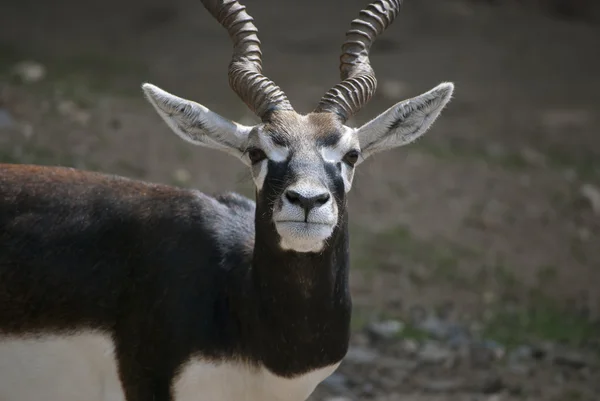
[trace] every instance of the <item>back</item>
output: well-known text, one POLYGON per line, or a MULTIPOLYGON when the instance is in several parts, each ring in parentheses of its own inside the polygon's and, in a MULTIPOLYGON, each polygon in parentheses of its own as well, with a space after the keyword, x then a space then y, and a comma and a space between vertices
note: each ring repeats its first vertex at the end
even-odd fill
MULTIPOLYGON (((115 321, 119 302, 134 278, 153 274, 152 269, 160 269, 162 261, 169 259, 164 253, 172 252, 184 254, 196 251, 201 243, 218 242, 217 221, 230 222, 226 225, 252 221, 247 217, 254 214, 250 202, 233 196, 238 212, 231 215, 226 197, 222 202, 194 191, 147 183, 98 173, 86 172, 68 168, 13 165, 0 165, 0 306, 0 332, 20 332, 42 328, 68 329, 83 323, 87 326, 103 328, 115 321)), ((227 241, 246 243, 253 226, 244 223, 237 235, 226 235, 227 241)))

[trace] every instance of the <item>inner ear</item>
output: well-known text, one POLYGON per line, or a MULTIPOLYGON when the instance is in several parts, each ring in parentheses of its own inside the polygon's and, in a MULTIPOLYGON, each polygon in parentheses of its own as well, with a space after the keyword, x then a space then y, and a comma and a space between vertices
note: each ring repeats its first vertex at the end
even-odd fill
POLYGON ((233 155, 248 163, 243 156, 252 127, 244 126, 227 119, 199 104, 189 100, 178 97, 150 84, 144 84, 142 87, 147 98, 161 117, 174 132, 183 139, 193 144, 220 150, 233 155))
POLYGON ((451 98, 454 88, 453 83, 443 83, 431 90, 414 98, 398 103, 358 129, 357 133, 361 147, 363 159, 377 152, 409 144, 425 133, 433 124, 451 98))

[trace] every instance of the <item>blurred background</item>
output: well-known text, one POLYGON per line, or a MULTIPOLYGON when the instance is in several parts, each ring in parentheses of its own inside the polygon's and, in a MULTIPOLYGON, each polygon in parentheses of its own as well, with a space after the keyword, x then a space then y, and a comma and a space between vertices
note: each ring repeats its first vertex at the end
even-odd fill
MULTIPOLYGON (((311 400, 531 400, 542 401, 597 400, 600 389, 600 135, 600 5, 592 0, 408 0, 397 20, 373 46, 371 59, 379 81, 377 95, 349 124, 359 125, 401 100, 423 92, 445 80, 456 83, 455 98, 425 138, 412 145, 374 157, 358 169, 349 206, 352 220, 354 329, 351 351, 339 370, 317 389, 311 400)), ((214 192, 232 189, 252 197, 252 182, 243 165, 229 156, 186 144, 172 133, 143 98, 139 85, 148 81, 182 97, 192 98, 226 117, 248 124, 258 121, 228 87, 227 70, 232 48, 227 34, 196 0, 60 0, 52 1, 3 1, 0 7, 0 162, 65 165, 214 192)), ((281 86, 299 112, 310 112, 327 89, 338 82, 338 59, 345 31, 367 0, 245 0, 263 41, 265 73, 281 86)))

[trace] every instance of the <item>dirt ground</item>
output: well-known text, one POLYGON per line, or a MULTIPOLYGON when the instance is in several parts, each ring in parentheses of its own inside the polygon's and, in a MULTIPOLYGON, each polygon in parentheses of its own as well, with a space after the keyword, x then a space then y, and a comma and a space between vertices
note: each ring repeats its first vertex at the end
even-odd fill
MULTIPOLYGON (((334 377, 319 387, 312 399, 443 400, 598 400, 599 389, 600 315, 600 18, 591 1, 585 13, 540 10, 536 2, 455 0, 408 0, 395 24, 373 46, 371 59, 380 82, 377 94, 350 124, 361 124, 404 98, 420 93, 445 80, 456 83, 455 98, 427 136, 416 144, 373 158, 359 169, 350 199, 353 249, 352 286, 355 306, 353 352, 334 377), (455 327, 466 336, 438 335, 441 327, 455 327), (383 326, 385 333, 373 334, 373 328, 383 326)), ((79 1, 38 2, 23 0, 0 5, 0 162, 62 164, 216 192, 234 189, 250 196, 251 182, 242 165, 228 156, 186 144, 170 132, 141 94, 140 83, 148 81, 178 95, 193 99, 231 119, 247 123, 257 120, 228 87, 226 71, 232 49, 228 37, 197 0, 79 1)), ((338 58, 345 31, 365 0, 245 1, 260 30, 266 73, 285 90, 298 112, 310 112, 324 92, 338 81, 338 58)))

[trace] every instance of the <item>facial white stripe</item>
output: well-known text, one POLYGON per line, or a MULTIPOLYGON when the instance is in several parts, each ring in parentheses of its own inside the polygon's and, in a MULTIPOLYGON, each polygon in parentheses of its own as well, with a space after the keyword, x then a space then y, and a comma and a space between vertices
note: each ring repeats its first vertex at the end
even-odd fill
POLYGON ((341 167, 341 173, 344 184, 344 189, 346 193, 350 191, 352 185, 352 181, 354 170, 355 169, 350 168, 346 163, 342 162, 341 167))
POLYGON ((260 162, 259 161, 259 165, 253 167, 253 178, 256 186, 259 191, 262 189, 267 174, 268 164, 268 160, 264 160, 260 162), (258 170, 258 174, 254 173, 258 170))
POLYGON ((287 147, 275 145, 269 135, 266 135, 264 132, 260 131, 258 133, 258 138, 262 149, 270 160, 277 162, 281 162, 286 160, 289 155, 289 150, 287 147))
POLYGON ((336 145, 332 146, 325 146, 320 149, 323 159, 327 162, 336 164, 341 162, 341 173, 344 184, 345 192, 349 192, 351 188, 354 171, 354 169, 342 161, 345 153, 352 149, 356 149, 358 146, 353 130, 349 128, 342 135, 342 136, 336 145))

